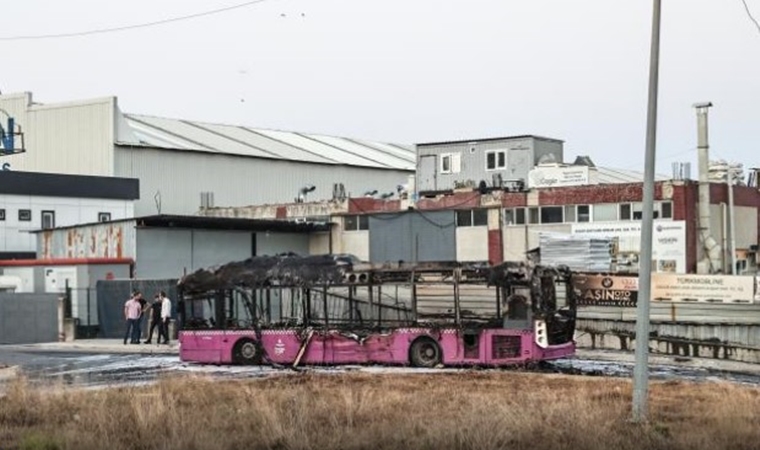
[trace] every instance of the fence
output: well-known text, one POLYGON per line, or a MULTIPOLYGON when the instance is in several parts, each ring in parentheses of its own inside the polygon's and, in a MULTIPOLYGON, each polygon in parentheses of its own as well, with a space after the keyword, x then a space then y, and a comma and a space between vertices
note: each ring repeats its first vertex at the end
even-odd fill
MULTIPOLYGON (((75 319, 75 339, 102 338, 122 338, 125 331, 125 324, 123 312, 124 304, 134 290, 139 290, 147 301, 151 301, 154 295, 163 289, 170 299, 176 299, 176 280, 167 280, 104 280, 98 281, 95 288, 77 288, 65 287, 64 317, 75 319)), ((148 319, 143 318, 143 331, 147 333, 148 319)))
POLYGON ((58 340, 58 294, 28 294, 0 293, 0 344, 24 344, 46 342, 54 342, 58 340))

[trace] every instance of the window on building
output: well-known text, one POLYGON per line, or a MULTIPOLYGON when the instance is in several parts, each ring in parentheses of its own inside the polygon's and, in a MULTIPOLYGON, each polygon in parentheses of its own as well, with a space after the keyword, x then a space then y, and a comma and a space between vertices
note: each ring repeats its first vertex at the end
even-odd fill
POLYGON ((18 220, 21 221, 31 221, 32 217, 30 209, 20 209, 18 212, 18 220))
POLYGON ((461 153, 456 152, 454 153, 445 153, 440 155, 440 173, 445 174, 455 174, 460 173, 461 169, 461 153))
POLYGON ((513 209, 504 209, 503 214, 503 221, 505 225, 511 225, 515 224, 515 210, 513 209))
POLYGON ((593 221, 613 221, 618 220, 618 204, 595 204, 593 210, 593 221))
POLYGON ((462 210, 456 211, 456 221, 458 227, 483 226, 487 225, 488 209, 476 209, 474 210, 462 210))
POLYGON ((565 222, 571 223, 576 222, 576 206, 574 205, 567 205, 564 212, 565 222))
POLYGON ((486 152, 486 170, 495 170, 502 169, 506 168, 506 152, 502 150, 498 151, 490 151, 486 152))
POLYGON ((577 221, 580 222, 590 222, 590 206, 588 205, 577 205, 577 221))
POLYGON ((55 211, 41 211, 41 225, 42 229, 50 229, 55 228, 55 211))
POLYGON ((107 222, 111 221, 111 213, 109 212, 99 212, 98 215, 98 222, 107 222))
POLYGON ((5 221, 5 209, 0 209, 0 221, 5 221))
POLYGON ((558 223, 563 223, 563 206, 546 206, 541 208, 541 224, 558 223))
MULTIPOLYGON (((638 202, 631 204, 632 214, 631 216, 632 220, 643 220, 643 204, 640 202, 638 202)), ((653 218, 658 219, 660 214, 659 213, 659 203, 655 203, 653 206, 653 218)))
POLYGON ((632 217, 631 204, 627 203, 623 204, 619 204, 620 212, 619 216, 620 220, 631 220, 632 217))
POLYGON ((528 220, 529 224, 538 224, 539 222, 539 208, 537 207, 531 207, 530 209, 529 207, 528 220))
POLYGON ((467 227, 472 226, 472 215, 471 210, 462 210, 460 211, 456 211, 456 221, 458 227, 467 227))
POLYGON ((352 231, 369 230, 369 217, 366 215, 351 215, 347 216, 344 216, 344 231, 352 231))
POLYGON ((450 154, 443 154, 441 157, 441 165, 440 172, 444 174, 447 174, 452 173, 452 155, 450 154))
POLYGON ((472 211, 473 217, 473 226, 488 226, 488 209, 476 209, 472 211))
POLYGON ((667 201, 669 202, 662 202, 660 206, 661 213, 660 216, 665 219, 672 219, 673 217, 672 202, 667 201))
POLYGON ((515 224, 522 225, 526 224, 526 219, 525 208, 518 208, 516 209, 515 210, 515 224))

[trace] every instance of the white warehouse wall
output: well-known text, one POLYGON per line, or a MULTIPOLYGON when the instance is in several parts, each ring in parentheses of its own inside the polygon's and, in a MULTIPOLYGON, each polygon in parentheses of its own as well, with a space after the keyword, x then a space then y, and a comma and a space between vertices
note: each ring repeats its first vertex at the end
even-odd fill
POLYGON ((0 95, 0 107, 13 116, 24 132, 26 152, 4 157, 4 162, 10 163, 11 170, 71 174, 113 176, 114 125, 117 108, 116 97, 110 97, 52 104, 36 104, 32 102, 32 93, 0 95))
POLYGON ((136 201, 135 212, 137 216, 157 214, 156 197, 160 192, 161 214, 195 214, 200 208, 200 192, 214 192, 214 205, 225 206, 242 206, 275 203, 292 202, 301 187, 308 183, 315 185, 317 189, 308 196, 309 200, 331 199, 333 183, 342 182, 348 195, 360 196, 368 189, 376 189, 380 192, 395 191, 397 185, 407 182, 408 176, 411 172, 346 166, 327 165, 278 160, 259 159, 189 151, 163 150, 144 148, 117 147, 115 157, 115 176, 140 179, 140 200, 136 201))

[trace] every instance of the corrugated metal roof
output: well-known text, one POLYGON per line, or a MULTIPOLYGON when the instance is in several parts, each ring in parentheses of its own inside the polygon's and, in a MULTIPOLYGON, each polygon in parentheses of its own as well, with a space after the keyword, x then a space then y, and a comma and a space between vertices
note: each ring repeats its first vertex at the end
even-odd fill
MULTIPOLYGON (((277 130, 262 129, 233 125, 208 123, 135 114, 122 114, 128 130, 119 130, 118 144, 215 153, 326 164, 355 166, 385 169, 414 171, 416 167, 416 151, 414 145, 374 142, 364 140, 277 130)), ((643 172, 597 166, 599 184, 612 184, 642 182, 643 172)), ((529 135, 494 138, 495 140, 525 138, 529 137, 563 142, 558 140, 529 135)), ((657 182, 667 180, 668 176, 656 175, 657 182)), ((429 143, 417 145, 435 145, 441 143, 429 143)))
POLYGON ((124 118, 129 130, 120 131, 117 144, 195 151, 326 164, 356 166, 395 170, 414 170, 416 157, 414 146, 371 142, 362 140, 312 134, 253 128, 233 125, 215 124, 142 115, 124 114, 124 118))
POLYGON ((531 138, 538 140, 548 141, 560 143, 564 143, 564 140, 529 134, 519 135, 473 139, 455 140, 431 142, 422 143, 418 143, 417 146, 435 146, 442 145, 479 143, 508 140, 513 140, 531 138))
MULTIPOLYGON (((605 167, 596 167, 597 173, 597 180, 599 184, 612 184, 635 183, 641 183, 644 179, 644 173, 642 172, 623 169, 617 169, 605 167)), ((671 178, 660 174, 655 174, 655 181, 666 181, 671 178)))

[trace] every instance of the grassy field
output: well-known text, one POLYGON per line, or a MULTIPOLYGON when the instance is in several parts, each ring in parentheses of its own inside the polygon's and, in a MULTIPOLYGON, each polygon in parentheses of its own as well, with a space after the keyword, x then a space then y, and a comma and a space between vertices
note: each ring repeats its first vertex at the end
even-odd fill
POLYGON ((253 381, 221 381, 193 378, 168 378, 153 386, 92 391, 57 389, 42 394, 20 381, 11 385, 5 398, 0 399, 0 449, 7 449, 263 449, 575 449, 691 449, 760 449, 760 390, 727 384, 655 383, 651 384, 651 419, 649 425, 630 424, 631 387, 629 380, 518 373, 473 372, 454 374, 418 375, 301 375, 253 381))

